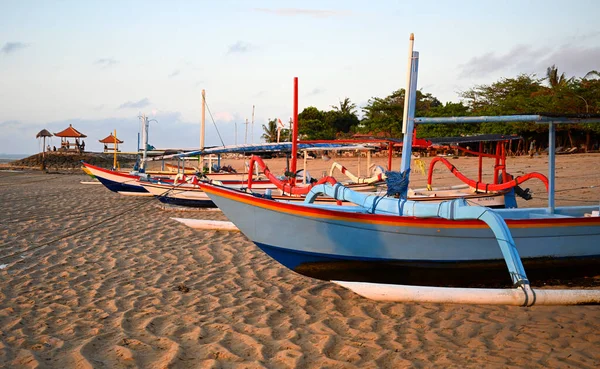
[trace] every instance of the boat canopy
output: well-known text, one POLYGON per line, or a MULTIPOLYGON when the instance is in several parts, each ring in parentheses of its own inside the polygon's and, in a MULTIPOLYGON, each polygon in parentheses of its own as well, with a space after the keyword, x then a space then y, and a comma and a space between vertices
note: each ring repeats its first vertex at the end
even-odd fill
MULTIPOLYGON (((256 153, 279 152, 292 152, 292 142, 284 142, 282 143, 243 144, 241 145, 231 145, 208 148, 201 150, 193 151, 179 154, 174 156, 180 157, 230 153, 256 153)), ((337 143, 303 143, 301 142, 297 144, 298 150, 308 150, 312 151, 321 150, 336 150, 368 149, 364 146, 360 145, 352 145, 337 143)))

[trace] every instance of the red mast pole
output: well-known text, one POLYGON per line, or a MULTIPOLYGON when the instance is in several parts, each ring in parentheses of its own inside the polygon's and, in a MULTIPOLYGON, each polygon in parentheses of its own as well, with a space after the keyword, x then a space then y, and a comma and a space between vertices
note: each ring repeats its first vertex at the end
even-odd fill
POLYGON ((291 172, 295 174, 297 166, 297 150, 298 128, 298 77, 294 77, 294 100, 293 121, 292 144, 292 153, 291 172))

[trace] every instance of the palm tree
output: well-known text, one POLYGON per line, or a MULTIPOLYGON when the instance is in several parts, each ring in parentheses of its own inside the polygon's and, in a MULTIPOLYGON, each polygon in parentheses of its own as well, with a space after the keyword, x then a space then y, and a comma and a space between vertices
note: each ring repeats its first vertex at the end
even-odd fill
POLYGON ((559 77, 558 69, 555 65, 551 65, 553 66, 547 68, 546 77, 547 78, 551 88, 555 89, 564 87, 573 80, 573 78, 569 79, 566 78, 565 73, 562 73, 559 77))
POLYGON ((589 79, 589 77, 593 77, 600 78, 600 72, 596 71, 597 70, 593 70, 589 72, 584 76, 584 79, 589 79))
POLYGON ((331 106, 335 111, 339 112, 344 115, 346 114, 350 115, 354 115, 355 113, 354 112, 356 108, 356 104, 352 103, 350 99, 346 97, 343 101, 339 101, 340 106, 339 107, 335 106, 331 106))
POLYGON ((268 143, 273 142, 277 142, 277 119, 273 119, 268 121, 267 125, 262 125, 263 130, 264 132, 261 137, 263 139, 268 143))

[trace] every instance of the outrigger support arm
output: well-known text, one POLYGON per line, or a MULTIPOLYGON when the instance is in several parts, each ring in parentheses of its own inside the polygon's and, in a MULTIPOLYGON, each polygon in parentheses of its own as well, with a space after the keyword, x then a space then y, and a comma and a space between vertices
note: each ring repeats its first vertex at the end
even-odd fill
POLYGON ((514 285, 522 289, 525 295, 525 305, 529 306, 535 302, 535 296, 531 288, 519 254, 510 231, 503 218, 497 213, 486 207, 471 206, 463 199, 458 199, 436 203, 427 203, 365 194, 351 190, 338 183, 334 184, 322 184, 313 187, 305 198, 305 203, 309 204, 314 202, 319 195, 326 195, 340 201, 349 201, 370 210, 374 213, 391 215, 412 216, 420 218, 428 218, 437 217, 452 220, 480 220, 484 222, 490 227, 498 243, 508 268, 511 279, 514 285))
POLYGON ((498 184, 489 184, 478 181, 472 180, 463 175, 457 168, 446 159, 442 157, 435 157, 430 163, 428 173, 427 188, 430 189, 433 175, 434 167, 437 162, 441 162, 460 180, 464 183, 474 188, 478 191, 481 191, 487 193, 489 192, 500 191, 512 188, 532 178, 536 178, 543 182, 548 192, 549 186, 549 182, 547 177, 540 173, 534 172, 526 174, 522 176, 515 177, 515 178, 506 182, 498 184))

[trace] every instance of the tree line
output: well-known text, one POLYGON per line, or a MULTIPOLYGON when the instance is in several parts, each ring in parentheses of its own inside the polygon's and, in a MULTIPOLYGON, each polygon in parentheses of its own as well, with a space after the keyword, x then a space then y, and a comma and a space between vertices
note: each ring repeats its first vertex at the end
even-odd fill
MULTIPOLYGON (((545 77, 540 78, 533 74, 522 74, 512 78, 503 78, 489 85, 477 85, 459 94, 461 102, 442 103, 430 93, 418 89, 416 104, 416 116, 431 117, 530 114, 574 114, 583 116, 593 114, 600 114, 600 72, 593 70, 581 78, 568 78, 553 65, 547 69, 545 77)), ((405 90, 400 89, 383 98, 375 97, 369 99, 367 105, 362 108, 362 119, 358 117, 356 105, 346 98, 326 112, 311 106, 304 109, 299 115, 299 137, 309 140, 347 138, 359 133, 382 137, 401 138, 405 90)), ((517 134, 528 140, 539 138, 539 142, 546 142, 542 136, 547 136, 547 126, 533 123, 481 123, 479 124, 417 125, 417 134, 418 138, 450 137, 477 134, 517 134)), ((557 126, 557 137, 560 145, 573 147, 582 146, 587 150, 598 149, 598 142, 600 135, 600 124, 568 124, 557 126)), ((277 142, 277 119, 271 119, 263 128, 264 133, 261 138, 268 142, 277 142)), ((285 128, 280 131, 280 141, 290 141, 290 130, 285 128)))

